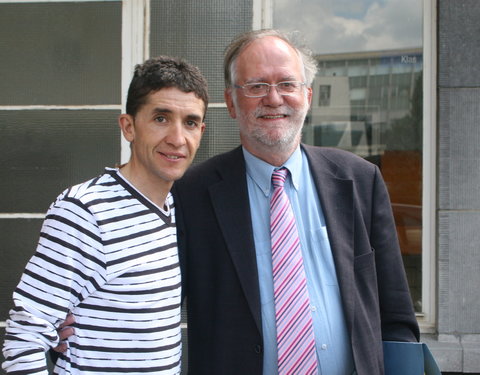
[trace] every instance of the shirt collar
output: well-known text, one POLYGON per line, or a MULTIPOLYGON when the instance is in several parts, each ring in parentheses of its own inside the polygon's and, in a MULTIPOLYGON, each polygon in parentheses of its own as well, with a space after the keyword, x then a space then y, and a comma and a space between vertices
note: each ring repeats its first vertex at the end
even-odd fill
MULTIPOLYGON (((246 164, 246 171, 247 173, 266 196, 270 195, 271 185, 271 177, 274 170, 278 168, 258 158, 242 147, 244 157, 246 164)), ((302 152, 299 145, 290 157, 282 166, 288 169, 290 172, 294 188, 298 191, 300 180, 300 175, 302 168, 302 152)))

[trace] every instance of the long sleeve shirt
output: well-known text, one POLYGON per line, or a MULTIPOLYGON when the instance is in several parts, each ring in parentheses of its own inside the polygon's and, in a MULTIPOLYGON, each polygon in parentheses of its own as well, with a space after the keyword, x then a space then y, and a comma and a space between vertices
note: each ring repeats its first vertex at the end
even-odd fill
POLYGON ((101 176, 64 191, 51 206, 42 227, 37 249, 27 266, 13 296, 14 305, 7 323, 3 352, 6 359, 2 366, 8 373, 29 374, 47 374, 45 352, 58 344, 57 328, 69 311, 75 315, 75 335, 69 338, 67 351, 57 361, 55 374, 95 374, 114 373, 137 374, 180 374, 181 340, 180 318, 181 284, 176 238, 175 218, 172 196, 168 196, 166 209, 155 205, 132 186, 114 169, 108 169, 101 176))
MULTIPOLYGON (((309 295, 320 374, 331 375, 351 375, 354 370, 350 341, 346 327, 341 298, 334 262, 327 233, 325 221, 316 189, 312 179, 307 158, 299 147, 284 165, 291 173, 285 184, 285 189, 294 210, 300 240, 309 295)), ((272 173, 275 167, 255 157, 244 149, 247 172, 247 180, 257 261, 262 309, 262 325, 264 340, 264 365, 263 374, 277 375, 277 358, 275 314, 270 233, 270 199, 273 189, 271 182, 272 173)))

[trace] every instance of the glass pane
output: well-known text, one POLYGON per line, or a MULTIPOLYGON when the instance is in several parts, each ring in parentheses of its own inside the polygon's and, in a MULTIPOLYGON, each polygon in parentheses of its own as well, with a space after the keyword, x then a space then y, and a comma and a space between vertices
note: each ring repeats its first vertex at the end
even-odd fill
POLYGON ((206 129, 203 135, 200 147, 196 155, 194 163, 198 163, 207 159, 214 155, 231 150, 232 149, 240 144, 238 127, 235 120, 230 117, 226 108, 210 108, 207 113, 206 120, 206 129))
POLYGON ((274 0, 274 26, 287 31, 298 30, 317 58, 319 70, 314 82, 314 92, 311 110, 304 128, 304 142, 317 145, 337 147, 351 151, 380 166, 390 194, 402 252, 416 311, 421 312, 421 308, 422 166, 422 75, 423 67, 422 2, 407 0, 407 3, 390 0, 274 0))
POLYGON ((0 74, 2 82, 0 93, 0 105, 59 105, 114 104, 120 103, 121 83, 121 18, 122 8, 121 1, 114 2, 58 3, 32 3, 0 4, 0 44, 2 48, 2 56, 0 60, 0 74))
POLYGON ((3 301, 0 305, 0 321, 5 321, 9 310, 12 306, 12 294, 15 287, 18 283, 27 262, 30 258, 35 250, 42 222, 42 219, 0 219, 0 242, 2 245, 2 260, 0 263, 0 301, 3 301))
POLYGON ((50 204, 65 188, 100 174, 105 166, 113 166, 120 159, 120 132, 116 122, 120 111, 106 111, 80 110, 76 111, 60 110, 32 111, 0 111, 0 128, 2 135, 0 139, 0 212, 45 212, 50 204))
POLYGON ((214 0, 206 1, 186 0, 181 2, 174 0, 152 0, 151 5, 151 20, 150 55, 155 56, 163 54, 182 57, 199 67, 208 80, 209 86, 210 102, 215 103, 223 102, 223 91, 224 85, 222 63, 224 49, 236 34, 251 29, 252 17, 252 6, 251 1, 234 1, 214 0))

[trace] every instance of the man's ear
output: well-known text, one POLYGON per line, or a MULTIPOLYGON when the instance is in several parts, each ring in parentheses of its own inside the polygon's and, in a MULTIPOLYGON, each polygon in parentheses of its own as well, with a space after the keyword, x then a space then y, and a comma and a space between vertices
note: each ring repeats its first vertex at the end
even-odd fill
POLYGON ((128 142, 132 142, 134 140, 135 136, 134 118, 131 115, 127 114, 121 114, 118 119, 118 123, 124 137, 128 142))
POLYGON ((308 87, 307 90, 307 98, 309 105, 310 108, 311 104, 313 96, 313 89, 310 87, 308 87))
POLYGON ((231 118, 235 119, 236 117, 236 113, 233 101, 233 97, 232 88, 226 88, 224 92, 224 97, 227 107, 229 113, 231 117, 231 118))

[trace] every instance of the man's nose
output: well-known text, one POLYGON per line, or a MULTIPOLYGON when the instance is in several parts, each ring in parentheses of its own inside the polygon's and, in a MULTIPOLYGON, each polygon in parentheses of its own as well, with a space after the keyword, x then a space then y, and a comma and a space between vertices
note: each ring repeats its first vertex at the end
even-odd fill
POLYGON ((264 104, 273 106, 277 106, 283 104, 283 100, 284 100, 283 96, 279 94, 277 90, 277 86, 270 86, 266 96, 263 97, 263 100, 264 104))
POLYGON ((180 121, 176 121, 169 127, 166 142, 177 147, 181 146, 185 144, 185 138, 184 129, 182 124, 180 121))

